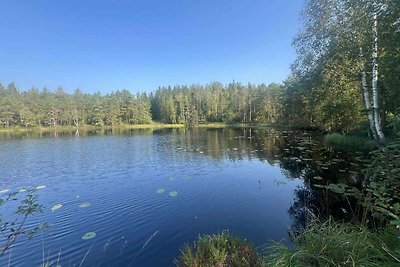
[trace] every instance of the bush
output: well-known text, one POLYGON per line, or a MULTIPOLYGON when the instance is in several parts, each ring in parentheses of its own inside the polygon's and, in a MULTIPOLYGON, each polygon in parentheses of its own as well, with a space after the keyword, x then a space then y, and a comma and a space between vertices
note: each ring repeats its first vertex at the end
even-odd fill
POLYGON ((199 237, 192 247, 186 244, 181 251, 180 257, 175 262, 176 266, 181 267, 220 267, 224 266, 229 267, 240 267, 255 266, 253 267, 261 266, 261 261, 252 245, 240 238, 231 236, 228 232, 224 232, 214 235, 204 235, 199 237))

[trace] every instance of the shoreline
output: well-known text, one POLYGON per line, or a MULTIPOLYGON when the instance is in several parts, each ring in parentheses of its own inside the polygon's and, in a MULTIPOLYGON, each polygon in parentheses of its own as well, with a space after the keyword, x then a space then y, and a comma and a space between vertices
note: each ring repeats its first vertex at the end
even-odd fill
POLYGON ((277 125, 255 124, 239 124, 215 123, 193 124, 173 124, 154 123, 150 124, 139 124, 129 125, 123 124, 112 126, 95 126, 91 125, 73 126, 57 126, 35 127, 18 127, 0 128, 0 132, 11 132, 9 133, 18 132, 56 132, 81 130, 85 131, 98 130, 110 130, 115 129, 119 130, 140 129, 160 129, 183 128, 263 128, 276 127, 280 128, 281 126, 277 125))

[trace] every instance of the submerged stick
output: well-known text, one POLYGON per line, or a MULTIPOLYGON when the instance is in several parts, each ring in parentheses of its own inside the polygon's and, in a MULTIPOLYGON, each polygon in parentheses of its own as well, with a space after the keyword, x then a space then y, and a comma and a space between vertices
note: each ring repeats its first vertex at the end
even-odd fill
POLYGON ((127 265, 128 267, 131 266, 131 265, 140 253, 147 245, 154 237, 158 232, 158 230, 154 232, 145 243, 141 248, 136 254, 130 263, 127 265))

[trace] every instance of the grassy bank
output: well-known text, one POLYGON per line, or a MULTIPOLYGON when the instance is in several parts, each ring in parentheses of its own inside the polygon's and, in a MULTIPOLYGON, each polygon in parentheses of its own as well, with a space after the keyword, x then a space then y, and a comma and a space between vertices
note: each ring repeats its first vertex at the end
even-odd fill
POLYGON ((400 242, 398 229, 391 227, 374 232, 365 227, 347 223, 338 223, 331 219, 323 223, 317 222, 313 223, 299 235, 294 238, 294 248, 289 248, 278 242, 265 250, 264 255, 257 253, 253 246, 243 239, 233 236, 226 232, 221 234, 200 236, 192 246, 186 245, 181 250, 181 255, 175 261, 176 267, 214 267, 225 266, 229 267, 240 266, 305 267, 313 266, 317 267, 340 266, 350 266, 381 267, 400 266, 400 242))
POLYGON ((339 133, 334 133, 326 135, 324 140, 325 144, 337 150, 344 151, 371 151, 375 149, 376 149, 376 142, 372 140, 367 138, 367 137, 351 135, 350 136, 338 134, 339 133))
POLYGON ((396 228, 392 227, 373 232, 365 227, 347 223, 338 223, 328 219, 325 223, 315 223, 306 229, 298 236, 294 238, 294 248, 290 249, 278 243, 271 247, 270 253, 266 258, 266 266, 284 267, 297 266, 374 266, 400 266, 400 243, 399 234, 396 228))

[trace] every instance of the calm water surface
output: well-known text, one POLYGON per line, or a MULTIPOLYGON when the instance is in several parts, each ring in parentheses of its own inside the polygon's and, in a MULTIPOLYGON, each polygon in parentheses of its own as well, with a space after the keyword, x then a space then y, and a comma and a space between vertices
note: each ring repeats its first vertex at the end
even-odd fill
MULTIPOLYGON (((199 234, 215 233, 228 229, 231 233, 243 236, 258 246, 274 241, 281 241, 290 245, 288 229, 298 224, 301 219, 299 193, 309 182, 308 178, 315 175, 328 176, 333 167, 340 169, 343 177, 336 175, 335 179, 349 179, 350 161, 343 162, 343 156, 326 149, 318 139, 307 133, 274 130, 224 129, 166 129, 162 130, 133 130, 122 132, 96 132, 80 133, 3 135, 0 144, 0 189, 14 190, 42 185, 47 187, 38 191, 40 203, 46 207, 43 213, 30 218, 28 225, 47 222, 52 226, 29 242, 22 237, 8 254, 0 258, 0 266, 39 266, 44 262, 59 262, 63 266, 86 266, 173 266, 173 261, 179 254, 179 248, 185 243, 192 243, 199 234), (87 232, 96 232, 96 237, 87 241, 81 238, 87 232), (324 167, 325 161, 336 157, 335 165, 330 168, 324 167), (52 213, 51 208, 57 204, 62 204, 61 208, 52 213), (78 206, 83 203, 89 203, 90 207, 82 208, 78 206), (177 191, 177 197, 168 196, 171 191, 177 191), (157 193, 158 188, 164 188, 165 192, 157 193)), ((12 211, 2 206, 1 215, 7 215, 12 211)))

